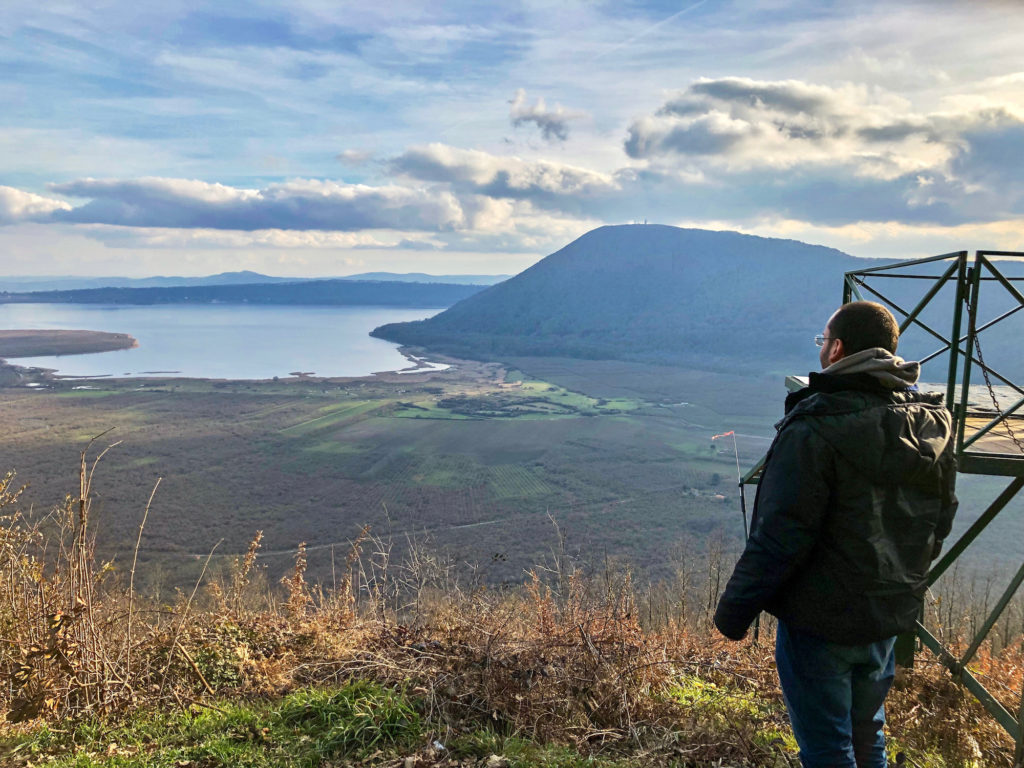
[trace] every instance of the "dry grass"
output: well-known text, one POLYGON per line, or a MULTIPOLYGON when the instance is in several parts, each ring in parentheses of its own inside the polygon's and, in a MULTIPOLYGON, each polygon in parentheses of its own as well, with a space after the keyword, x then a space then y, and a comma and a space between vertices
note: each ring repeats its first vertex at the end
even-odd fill
MULTIPOLYGON (((192 591, 162 605, 134 592, 135 562, 126 575, 95 559, 95 534, 90 525, 91 485, 97 462, 82 454, 78 492, 37 520, 17 511, 19 494, 12 474, 0 483, 0 671, 6 683, 0 691, 0 707, 12 723, 98 716, 115 721, 141 709, 215 707, 225 697, 277 697, 304 686, 367 680, 408 690, 444 741, 482 728, 543 743, 569 744, 583 754, 621 754, 646 765, 796 765, 772 658, 771 626, 766 626, 760 643, 729 644, 708 629, 725 557, 714 547, 701 569, 683 563, 677 587, 636 589, 627 568, 610 563, 599 573, 583 573, 557 544, 546 567, 534 569, 520 588, 497 590, 455 578, 452 563, 430 547, 409 542, 403 563, 392 562, 390 543, 363 531, 335 572, 329 589, 306 583, 304 548, 282 589, 269 587, 257 562, 260 534, 223 576, 199 580, 192 591)), ((890 700, 890 733, 918 765, 1011 765, 1012 743, 936 663, 922 657, 916 669, 902 673, 890 700)), ((1001 634, 998 654, 988 645, 972 667, 1017 712, 1023 656, 1019 634, 1001 634)))

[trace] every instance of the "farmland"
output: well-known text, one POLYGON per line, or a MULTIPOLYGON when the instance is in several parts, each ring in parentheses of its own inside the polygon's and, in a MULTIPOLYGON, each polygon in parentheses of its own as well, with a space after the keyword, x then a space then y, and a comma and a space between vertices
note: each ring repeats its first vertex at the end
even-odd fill
MULTIPOLYGON (((17 470, 32 502, 41 510, 71 490, 78 456, 91 438, 111 429, 94 447, 120 442, 103 459, 95 482, 99 509, 117 538, 98 542, 112 556, 133 544, 142 511, 157 476, 163 479, 145 531, 140 557, 176 573, 221 540, 218 553, 240 553, 256 530, 265 530, 266 562, 274 573, 288 566, 290 553, 301 540, 310 544, 310 571, 323 579, 330 572, 331 544, 341 547, 365 525, 401 544, 409 537, 431 537, 456 562, 487 563, 487 581, 518 579, 524 568, 546 554, 555 541, 553 517, 573 548, 591 553, 628 556, 657 572, 667 568, 673 545, 685 535, 702 538, 718 527, 736 542, 740 530, 732 444, 723 456, 708 438, 731 422, 727 413, 708 423, 691 424, 684 413, 694 410, 706 421, 709 409, 656 402, 637 396, 594 397, 501 365, 461 362, 450 372, 339 381, 211 382, 191 380, 103 381, 81 390, 57 381, 49 391, 2 390, 0 414, 6 433, 0 466, 17 470)), ((746 464, 766 445, 766 440, 740 439, 741 457, 746 464)))
MULTIPOLYGON (((242 551, 256 530, 265 531, 262 560, 273 579, 285 571, 299 542, 309 543, 309 578, 330 581, 333 559, 344 558, 347 544, 366 523, 396 559, 410 543, 426 541, 457 568, 473 568, 483 583, 518 581, 524 570, 563 546, 567 555, 598 562, 608 557, 629 559, 646 576, 666 576, 678 565, 679 551, 701 550, 710 538, 735 551, 743 537, 732 440, 710 441, 711 434, 735 429, 741 466, 748 467, 763 454, 781 409, 781 376, 754 378, 626 363, 522 358, 505 365, 454 360, 451 371, 337 380, 292 379, 273 382, 166 380, 101 381, 85 386, 54 380, 49 390, 0 389, 0 422, 4 427, 0 469, 15 469, 28 487, 25 498, 42 512, 76 487, 78 454, 100 433, 92 453, 116 442, 95 473, 96 510, 102 521, 101 554, 128 562, 146 502, 157 478, 163 478, 144 531, 140 553, 147 580, 179 585, 192 576, 215 545, 214 569, 242 551)), ((964 489, 980 498, 990 492, 985 479, 969 478, 964 489)))

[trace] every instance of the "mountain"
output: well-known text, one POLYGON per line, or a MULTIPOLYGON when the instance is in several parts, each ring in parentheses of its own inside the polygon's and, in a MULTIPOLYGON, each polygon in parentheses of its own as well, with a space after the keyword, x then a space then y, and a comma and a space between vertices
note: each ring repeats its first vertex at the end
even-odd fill
POLYGON ((141 278, 116 277, 30 276, 0 276, 0 292, 20 292, 58 291, 115 287, 126 288, 284 283, 308 282, 312 280, 337 279, 360 281, 383 281, 488 285, 507 279, 508 275, 431 275, 423 273, 408 273, 402 274, 383 272, 365 273, 337 278, 282 277, 264 275, 253 271, 235 271, 200 277, 160 276, 141 278))
POLYGON ((158 276, 142 278, 112 277, 34 276, 0 276, 0 292, 20 292, 57 291, 115 287, 137 288, 144 287, 162 287, 208 285, 233 285, 244 284, 302 282, 311 278, 277 277, 269 276, 251 271, 235 271, 200 277, 158 276))
POLYGON ((511 279, 475 294, 432 318, 419 322, 389 324, 374 330, 373 335, 398 343, 421 345, 449 353, 488 358, 541 355, 726 367, 750 363, 806 366, 812 339, 842 300, 843 271, 864 267, 865 262, 835 249, 788 240, 657 225, 604 226, 590 232, 511 279))
POLYGON ((433 283, 377 282, 334 279, 262 284, 224 285, 205 285, 129 288, 120 287, 16 293, 0 293, 0 303, 70 303, 147 305, 154 304, 207 304, 212 303, 241 304, 340 305, 364 305, 410 307, 446 307, 481 290, 482 286, 433 283))
POLYGON ((432 275, 424 273, 403 273, 373 272, 346 276, 344 279, 353 280, 388 281, 411 282, 486 285, 491 285, 508 279, 511 275, 432 275))

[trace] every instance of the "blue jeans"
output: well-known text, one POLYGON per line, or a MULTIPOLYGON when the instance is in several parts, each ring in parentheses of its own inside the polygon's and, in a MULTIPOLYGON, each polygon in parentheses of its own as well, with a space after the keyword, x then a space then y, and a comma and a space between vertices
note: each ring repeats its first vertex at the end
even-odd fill
POLYGON ((883 728, 885 722, 884 701, 894 678, 894 638, 864 645, 850 646, 831 643, 789 627, 779 620, 776 641, 776 660, 781 686, 804 768, 885 768, 887 764, 883 728))

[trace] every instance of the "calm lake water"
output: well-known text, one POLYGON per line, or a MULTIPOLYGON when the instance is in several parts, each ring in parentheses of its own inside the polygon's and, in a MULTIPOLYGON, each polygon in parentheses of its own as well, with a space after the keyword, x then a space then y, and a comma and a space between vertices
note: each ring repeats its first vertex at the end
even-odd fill
POLYGON ((374 372, 398 370, 411 366, 395 344, 369 337, 370 330, 385 323, 424 319, 442 310, 435 308, 416 309, 381 307, 314 307, 214 305, 117 306, 46 304, 0 304, 0 329, 79 329, 126 333, 138 339, 138 348, 93 354, 9 359, 15 364, 56 369, 61 376, 145 376, 168 374, 197 378, 260 379, 284 376, 296 371, 311 372, 319 376, 363 376, 374 372))

